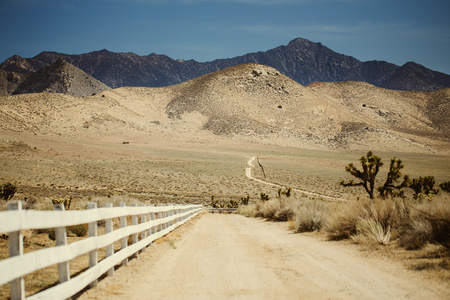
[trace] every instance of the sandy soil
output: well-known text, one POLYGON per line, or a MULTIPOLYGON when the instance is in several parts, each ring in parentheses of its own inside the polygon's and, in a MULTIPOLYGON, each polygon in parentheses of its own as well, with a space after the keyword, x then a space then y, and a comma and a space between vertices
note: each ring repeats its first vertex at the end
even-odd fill
POLYGON ((128 267, 118 269, 113 277, 109 277, 100 282, 98 286, 85 292, 79 299, 213 299, 301 299, 448 299, 448 286, 430 282, 405 269, 399 264, 389 261, 366 257, 363 252, 356 250, 353 245, 345 245, 327 242, 312 236, 293 234, 287 230, 287 224, 266 222, 259 219, 246 218, 239 215, 207 214, 198 218, 174 234, 148 248, 139 260, 133 260, 128 267))

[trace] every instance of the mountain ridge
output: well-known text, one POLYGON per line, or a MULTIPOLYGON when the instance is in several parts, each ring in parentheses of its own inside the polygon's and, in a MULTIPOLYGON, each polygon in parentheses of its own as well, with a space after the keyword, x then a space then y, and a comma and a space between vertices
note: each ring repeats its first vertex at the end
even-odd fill
POLYGON ((42 52, 33 58, 25 59, 18 56, 14 56, 8 59, 0 65, 0 69, 17 72, 21 70, 25 73, 31 73, 43 67, 50 65, 59 59, 63 59, 77 67, 98 80, 113 88, 129 86, 159 87, 172 85, 196 78, 200 76, 236 65, 247 63, 255 63, 270 66, 302 85, 307 85, 316 81, 324 82, 347 81, 363 81, 381 87, 397 90, 420 90, 427 91, 450 87, 450 75, 430 70, 418 64, 400 66, 384 61, 370 61, 362 62, 353 57, 338 53, 319 43, 315 43, 302 38, 297 38, 287 44, 265 51, 261 51, 225 59, 218 59, 207 62, 198 62, 194 60, 176 60, 164 55, 152 53, 146 56, 141 56, 131 52, 125 53, 112 52, 105 49, 78 55, 71 55, 54 52, 42 52))

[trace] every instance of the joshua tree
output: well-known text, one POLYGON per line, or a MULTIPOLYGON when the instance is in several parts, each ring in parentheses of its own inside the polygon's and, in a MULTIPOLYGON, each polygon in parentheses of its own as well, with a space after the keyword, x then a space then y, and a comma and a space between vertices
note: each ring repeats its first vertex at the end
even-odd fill
POLYGON ((245 197, 241 198, 241 203, 244 205, 248 205, 250 197, 248 194, 247 197, 245 197))
POLYGON ((286 187, 288 188, 284 188, 286 189, 284 190, 280 188, 278 191, 278 197, 281 198, 281 195, 285 195, 286 197, 290 197, 292 193, 292 188, 290 187, 286 187))
POLYGON ((262 201, 268 201, 269 199, 269 195, 266 194, 261 192, 260 195, 262 201))
POLYGON ((410 181, 408 175, 405 175, 402 183, 398 185, 395 185, 402 175, 400 171, 404 166, 401 160, 394 157, 391 159, 390 166, 386 181, 383 186, 377 188, 380 193, 381 197, 385 199, 388 195, 395 196, 403 196, 404 194, 403 188, 408 186, 408 184, 410 181))
POLYGON ((383 164, 380 158, 375 155, 370 151, 366 155, 366 157, 362 156, 360 159, 361 165, 363 169, 362 171, 358 170, 351 162, 345 169, 348 172, 355 177, 361 181, 359 182, 355 182, 351 180, 347 183, 342 180, 341 185, 346 186, 363 186, 366 191, 369 195, 370 199, 374 199, 374 193, 375 179, 379 171, 379 169, 383 164))

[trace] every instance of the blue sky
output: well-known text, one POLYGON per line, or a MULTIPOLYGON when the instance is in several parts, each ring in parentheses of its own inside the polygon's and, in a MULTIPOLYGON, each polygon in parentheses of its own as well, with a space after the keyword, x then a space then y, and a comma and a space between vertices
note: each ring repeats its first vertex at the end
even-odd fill
POLYGON ((383 60, 401 65, 409 61, 414 61, 431 69, 450 74, 450 0, 249 0, 33 0, 0 0, 0 24, 1 28, 0 63, 15 54, 25 57, 32 57, 43 51, 53 51, 71 54, 79 54, 104 49, 116 52, 133 52, 140 55, 147 55, 151 53, 165 54, 175 59, 194 59, 198 61, 205 61, 242 55, 250 52, 265 51, 287 43, 295 38, 300 37, 323 44, 336 52, 352 56, 362 61, 383 60))

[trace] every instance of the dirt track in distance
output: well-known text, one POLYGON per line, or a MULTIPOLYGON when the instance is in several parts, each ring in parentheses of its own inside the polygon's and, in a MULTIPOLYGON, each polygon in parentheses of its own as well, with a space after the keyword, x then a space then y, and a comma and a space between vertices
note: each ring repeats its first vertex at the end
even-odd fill
POLYGON ((412 271, 408 271, 398 264, 378 259, 365 257, 363 253, 353 248, 321 240, 311 236, 291 233, 287 228, 287 223, 273 223, 237 215, 205 214, 184 226, 178 231, 158 243, 155 243, 142 254, 140 259, 133 259, 128 266, 118 269, 113 277, 109 277, 100 282, 98 286, 85 292, 79 299, 269 299, 443 299, 448 298, 446 287, 419 278, 412 271))

